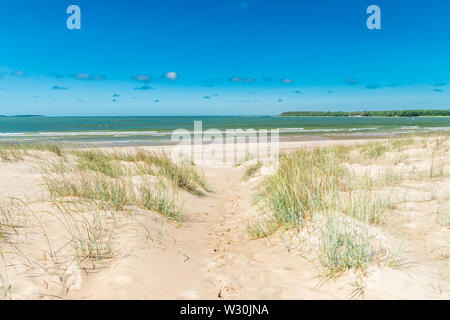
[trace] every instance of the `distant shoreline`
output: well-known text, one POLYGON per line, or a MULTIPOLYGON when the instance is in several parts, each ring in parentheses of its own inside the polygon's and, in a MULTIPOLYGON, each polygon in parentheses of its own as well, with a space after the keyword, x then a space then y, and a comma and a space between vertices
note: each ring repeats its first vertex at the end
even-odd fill
POLYGON ((449 118, 450 116, 450 115, 434 116, 345 116, 325 115, 315 115, 317 116, 311 115, 303 115, 299 116, 293 115, 279 115, 276 117, 287 117, 285 118, 294 117, 298 117, 309 118, 307 117, 314 118, 320 117, 337 118, 409 118, 407 117, 414 118, 449 118))
POLYGON ((427 117, 431 118, 438 117, 450 117, 450 109, 448 110, 425 110, 424 114, 415 115, 410 113, 417 110, 405 110, 399 111, 405 114, 383 114, 381 113, 400 112, 398 111, 373 111, 351 112, 338 112, 330 111, 324 112, 314 111, 284 112, 278 115, 193 115, 181 116, 177 115, 173 116, 168 115, 158 116, 145 115, 139 116, 81 116, 77 115, 73 116, 57 116, 35 115, 13 115, 9 116, 5 115, 0 115, 0 118, 128 118, 126 117, 133 118, 166 117, 172 117, 176 118, 183 117, 190 117, 188 118, 197 117, 338 117, 361 118, 405 118, 410 117, 419 118, 427 117), (427 114, 433 111, 438 111, 442 114, 427 114))
POLYGON ((14 115, 12 116, 0 115, 0 118, 43 118, 47 116, 41 115, 14 115))
POLYGON ((436 117, 450 117, 450 109, 444 110, 439 109, 431 110, 426 110, 420 109, 418 110, 402 110, 368 111, 356 111, 352 112, 334 111, 297 111, 283 112, 278 116, 287 117, 322 117, 326 116, 331 117, 353 117, 357 118, 372 117, 436 117))

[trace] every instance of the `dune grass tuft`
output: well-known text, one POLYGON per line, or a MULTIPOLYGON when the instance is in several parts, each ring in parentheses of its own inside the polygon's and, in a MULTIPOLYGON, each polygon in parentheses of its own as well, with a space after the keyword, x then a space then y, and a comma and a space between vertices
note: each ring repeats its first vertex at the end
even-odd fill
POLYGON ((119 162, 110 155, 100 151, 95 150, 91 151, 74 151, 71 153, 77 157, 77 164, 79 169, 86 170, 90 170, 96 172, 102 173, 108 176, 113 177, 118 177, 123 175, 123 171, 119 162))
POLYGON ((69 236, 69 242, 75 254, 75 261, 79 267, 84 261, 98 262, 113 258, 112 245, 112 238, 104 224, 104 220, 99 213, 95 213, 90 219, 83 213, 73 209, 61 203, 58 204, 59 214, 55 216, 59 219, 69 236))
POLYGON ((209 191, 208 186, 204 178, 200 177, 193 167, 186 165, 175 164, 171 160, 165 153, 158 155, 157 154, 141 150, 136 155, 137 160, 144 164, 143 168, 147 168, 150 172, 154 172, 167 178, 178 187, 187 191, 193 194, 198 195, 202 193, 201 189, 209 191), (153 171, 150 170, 154 167, 153 171))
POLYGON ((76 175, 69 175, 65 174, 55 175, 49 175, 45 176, 45 185, 50 194, 53 199, 69 197, 74 197, 96 201, 100 209, 109 209, 122 210, 133 202, 133 195, 132 188, 124 180, 116 179, 110 179, 106 176, 98 173, 80 172, 76 175))
POLYGON ((388 151, 390 150, 390 146, 388 144, 380 142, 370 142, 372 143, 367 143, 362 145, 360 149, 362 154, 363 154, 366 159, 377 159, 383 155, 388 151))
POLYGON ((177 204, 177 187, 198 195, 201 191, 199 188, 208 189, 206 182, 197 173, 193 167, 176 165, 164 154, 160 155, 142 150, 135 152, 105 152, 98 150, 90 151, 72 151, 71 153, 75 158, 76 164, 75 168, 64 165, 58 165, 44 168, 45 176, 45 184, 52 198, 57 199, 72 197, 83 199, 95 204, 99 208, 103 210, 113 210, 118 211, 136 207, 157 211, 172 220, 181 221, 181 209, 177 204), (124 169, 125 163, 129 163, 128 169, 124 169))
POLYGON ((147 209, 156 211, 170 219, 176 221, 181 221, 182 219, 181 209, 177 206, 176 201, 176 195, 168 190, 167 189, 162 182, 158 183, 156 188, 151 188, 148 183, 145 182, 138 187, 138 203, 140 207, 147 209))
MULTIPOLYGON (((270 216, 266 221, 259 222, 246 229, 251 238, 266 237, 279 228, 299 230, 308 223, 315 228, 319 227, 321 231, 319 259, 327 275, 334 275, 350 269, 365 269, 376 253, 372 247, 367 232, 358 227, 349 226, 345 219, 359 223, 385 226, 389 212, 395 209, 399 201, 382 188, 395 186, 401 179, 401 175, 393 171, 384 171, 372 177, 367 174, 359 176, 348 166, 351 151, 356 147, 337 146, 310 150, 303 150, 280 156, 278 171, 273 175, 266 178, 260 186, 260 196, 259 201, 270 216), (322 218, 325 214, 326 222, 323 226, 317 224, 316 215, 322 218), (341 219, 336 218, 338 213, 341 219)), ((380 156, 390 148, 377 143, 363 148, 363 152, 376 158, 380 156)))
POLYGON ((10 199, 10 201, 4 203, 0 203, 0 241, 7 241, 9 237, 14 234, 17 235, 19 229, 25 227, 25 222, 20 218, 24 216, 24 209, 23 205, 19 202, 14 200, 15 199, 10 199))
POLYGON ((63 151, 60 145, 56 144, 48 143, 22 144, 10 144, 0 143, 0 161, 8 161, 10 162, 23 160, 25 155, 30 155, 30 151, 44 151, 51 152, 59 156, 63 156, 63 151))
POLYGON ((118 177, 126 174, 126 170, 124 170, 121 162, 127 162, 134 163, 138 175, 147 175, 162 176, 171 181, 174 185, 191 193, 197 195, 202 194, 202 189, 206 191, 210 191, 205 179, 198 174, 196 170, 192 166, 173 163, 169 157, 164 153, 159 154, 140 149, 136 152, 129 152, 125 151, 113 152, 105 152, 97 150, 93 151, 75 151, 71 153, 76 156, 79 168, 102 173, 111 177, 118 177))
POLYGON ((324 278, 332 277, 339 273, 352 269, 361 270, 365 270, 370 262, 377 253, 372 247, 367 231, 361 229, 356 226, 351 226, 347 223, 339 219, 335 213, 327 213, 325 226, 321 231, 319 247, 319 260, 324 268, 324 278))
POLYGON ((134 207, 138 207, 156 211, 173 220, 181 221, 181 210, 176 203, 176 193, 168 191, 163 181, 159 180, 155 185, 147 181, 135 184, 130 180, 115 178, 111 178, 105 175, 95 172, 80 172, 76 176, 64 174, 56 175, 47 175, 45 178, 45 184, 53 200, 73 197, 86 200, 94 204, 101 210, 111 210, 120 211, 134 207))
POLYGON ((247 167, 243 176, 242 179, 244 181, 248 180, 251 177, 262 167, 262 162, 259 161, 247 167))
POLYGON ((255 240, 253 239, 258 239, 267 237, 274 233, 279 227, 279 226, 276 221, 270 218, 266 218, 266 219, 260 221, 252 224, 247 227, 247 233, 250 239, 255 240))
POLYGON ((281 157, 278 170, 276 174, 267 178, 262 185, 261 190, 263 200, 273 214, 275 220, 280 225, 291 227, 300 227, 306 219, 310 218, 315 211, 321 211, 329 206, 329 195, 346 187, 345 181, 349 174, 348 170, 342 165, 342 157, 346 156, 337 148, 332 149, 317 149, 312 151, 304 150, 293 153, 293 154, 281 157))

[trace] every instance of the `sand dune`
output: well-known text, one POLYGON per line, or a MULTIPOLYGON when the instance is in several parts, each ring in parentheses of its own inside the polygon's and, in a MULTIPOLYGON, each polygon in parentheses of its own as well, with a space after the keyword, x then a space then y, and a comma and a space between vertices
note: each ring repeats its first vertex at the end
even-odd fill
MULTIPOLYGON (((72 217, 61 211, 61 203, 51 199, 45 186, 43 167, 52 162, 61 162, 61 157, 47 151, 31 151, 19 161, 0 161, 0 202, 3 208, 0 268, 0 297, 16 299, 346 299, 350 298, 381 299, 450 299, 449 235, 450 185, 450 169, 448 164, 450 143, 447 138, 437 153, 433 153, 434 138, 427 138, 401 149, 387 152, 376 160, 358 161, 358 154, 350 154, 356 158, 348 165, 357 175, 376 175, 384 169, 393 170, 403 177, 389 189, 391 193, 402 197, 396 207, 387 213, 389 224, 384 226, 369 226, 372 241, 391 249, 397 245, 402 246, 396 266, 375 260, 365 271, 350 270, 328 280, 321 278, 322 268, 317 258, 315 233, 308 234, 309 230, 279 230, 270 236, 254 240, 250 239, 247 228, 262 215, 262 210, 254 201, 263 178, 275 171, 266 163, 246 180, 242 179, 248 167, 256 162, 251 160, 235 167, 196 166, 195 170, 204 176, 211 190, 197 195, 182 189, 177 191, 177 201, 182 207, 183 222, 171 221, 155 211, 135 206, 114 212, 107 208, 99 211, 97 207, 77 207, 76 202, 62 204, 77 213, 75 219, 86 219, 99 235, 108 239, 107 246, 101 239, 97 244, 106 254, 100 259, 79 255, 84 260, 77 259, 73 249, 73 226, 65 217, 72 217), (431 165, 439 168, 439 174, 429 177, 431 165), (101 229, 97 225, 96 219, 101 219, 101 229)), ((282 152, 292 152, 300 148, 315 148, 338 144, 354 145, 355 141, 327 141, 323 142, 288 142, 280 144, 282 152)), ((64 155, 63 162, 75 161, 72 155, 64 155)), ((357 141, 362 145, 368 141, 357 141)))

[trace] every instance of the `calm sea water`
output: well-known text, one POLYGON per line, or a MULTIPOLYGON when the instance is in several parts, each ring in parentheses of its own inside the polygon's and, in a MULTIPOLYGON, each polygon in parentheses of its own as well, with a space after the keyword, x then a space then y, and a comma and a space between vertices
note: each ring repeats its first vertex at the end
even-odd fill
POLYGON ((324 137, 374 135, 435 130, 450 130, 450 118, 446 117, 400 118, 385 118, 327 117, 289 117, 255 116, 198 116, 194 117, 41 117, 19 118, 12 117, 0 118, 0 142, 12 143, 47 142, 58 142, 92 144, 130 144, 143 145, 162 144, 170 142, 172 130, 183 128, 192 131, 194 127, 194 121, 202 121, 203 130, 212 129, 222 130, 239 128, 244 129, 280 129, 281 137, 293 138, 324 137))

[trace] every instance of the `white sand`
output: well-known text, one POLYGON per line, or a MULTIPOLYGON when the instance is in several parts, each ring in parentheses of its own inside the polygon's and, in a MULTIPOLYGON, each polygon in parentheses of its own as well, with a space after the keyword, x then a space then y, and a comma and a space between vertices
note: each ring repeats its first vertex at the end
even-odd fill
MULTIPOLYGON (((5 283, 11 285, 9 290, 0 290, 0 298, 27 299, 296 299, 348 299, 355 287, 350 284, 358 281, 364 288, 364 299, 450 299, 449 229, 440 223, 438 210, 450 210, 450 178, 448 174, 431 180, 425 177, 403 181, 399 190, 406 191, 406 198, 393 213, 399 223, 386 230, 373 228, 378 238, 402 242, 401 267, 393 268, 373 262, 364 276, 349 272, 335 279, 321 283, 320 276, 321 268, 314 254, 301 252, 291 233, 279 233, 266 239, 249 240, 245 228, 260 214, 253 201, 257 186, 263 175, 271 172, 270 167, 263 167, 257 175, 246 182, 241 181, 246 165, 227 168, 199 166, 198 170, 204 173, 213 191, 201 197, 182 192, 184 222, 180 225, 170 222, 155 212, 134 209, 133 217, 122 214, 113 225, 112 218, 105 218, 105 228, 111 228, 114 257, 109 260, 79 269, 67 247, 68 236, 59 219, 55 204, 51 203, 43 185, 40 163, 58 159, 53 153, 35 151, 39 158, 28 156, 22 162, 0 162, 0 200, 7 203, 10 196, 20 198, 30 207, 16 218, 26 222, 24 227, 7 236, 8 243, 1 242, 0 247, 4 260, 0 259, 0 275, 5 283), (59 249, 56 255, 52 260, 51 252, 59 249)), ((395 166, 405 172, 414 167, 419 171, 430 166, 431 152, 417 148, 402 152, 409 158, 395 166)), ((322 142, 281 142, 281 151, 288 152, 299 148, 355 143, 355 141, 326 141, 322 142)), ((391 167, 400 155, 391 152, 375 163, 354 169, 363 171, 370 167, 391 167)), ((449 159, 448 142, 441 157, 444 161, 449 159)))

